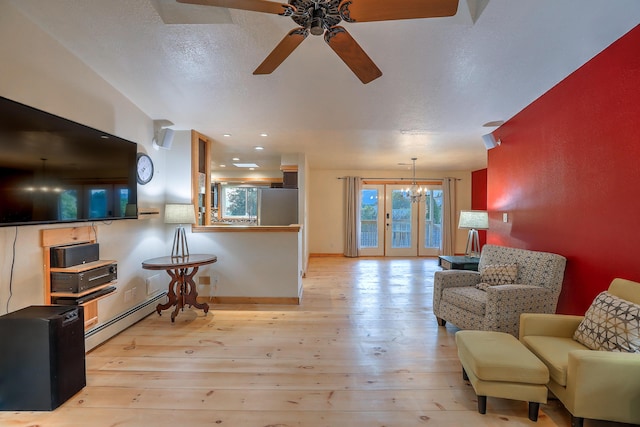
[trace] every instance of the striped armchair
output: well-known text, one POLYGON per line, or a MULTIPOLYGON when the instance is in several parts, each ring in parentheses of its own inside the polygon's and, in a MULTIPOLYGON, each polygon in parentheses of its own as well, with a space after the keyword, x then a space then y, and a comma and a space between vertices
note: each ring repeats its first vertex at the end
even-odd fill
POLYGON ((544 313, 555 313, 557 303, 562 287, 566 258, 556 254, 491 245, 484 245, 479 262, 479 272, 462 270, 437 271, 434 276, 433 311, 440 325, 444 326, 447 321, 461 329, 487 330, 506 332, 518 337, 520 314, 525 312, 544 313), (512 277, 508 278, 501 277, 496 281, 487 273, 495 266, 512 266, 517 266, 512 277))

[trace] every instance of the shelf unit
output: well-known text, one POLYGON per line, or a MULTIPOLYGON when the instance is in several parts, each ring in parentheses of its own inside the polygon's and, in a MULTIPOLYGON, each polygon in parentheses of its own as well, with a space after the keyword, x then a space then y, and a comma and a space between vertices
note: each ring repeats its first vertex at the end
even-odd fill
MULTIPOLYGON (((51 298, 60 297, 72 297, 79 298, 88 294, 115 284, 115 280, 79 293, 63 292, 51 292, 51 272, 59 272, 78 273, 110 264, 116 262, 113 260, 100 260, 84 264, 63 268, 51 267, 50 254, 52 248, 59 246, 86 243, 97 243, 97 231, 90 226, 82 226, 69 228, 49 229, 42 230, 42 240, 44 268, 44 303, 48 305, 53 303, 51 298)), ((80 305, 84 306, 85 330, 98 323, 98 300, 111 296, 118 291, 115 291, 97 298, 80 305)))

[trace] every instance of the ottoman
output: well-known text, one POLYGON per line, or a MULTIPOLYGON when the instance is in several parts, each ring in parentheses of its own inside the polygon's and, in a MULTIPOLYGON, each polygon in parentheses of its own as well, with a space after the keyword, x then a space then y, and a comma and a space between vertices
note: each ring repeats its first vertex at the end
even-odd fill
POLYGON ((463 378, 471 383, 478 398, 478 411, 482 414, 486 414, 486 400, 487 396, 527 401, 529 405, 529 419, 537 422, 539 407, 539 403, 547 403, 547 390, 546 385, 549 380, 548 368, 516 338, 509 333, 487 331, 463 330, 456 333, 455 338, 458 350, 458 356, 463 368, 463 378))

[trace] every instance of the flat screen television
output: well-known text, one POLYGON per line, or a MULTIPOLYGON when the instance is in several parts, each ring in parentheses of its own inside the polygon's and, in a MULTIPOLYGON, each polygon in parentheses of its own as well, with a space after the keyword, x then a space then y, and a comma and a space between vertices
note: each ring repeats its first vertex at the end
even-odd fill
POLYGON ((136 162, 137 144, 106 133, 8 99, 0 97, 0 226, 11 226, 65 222, 104 221, 137 217, 137 197, 136 162))

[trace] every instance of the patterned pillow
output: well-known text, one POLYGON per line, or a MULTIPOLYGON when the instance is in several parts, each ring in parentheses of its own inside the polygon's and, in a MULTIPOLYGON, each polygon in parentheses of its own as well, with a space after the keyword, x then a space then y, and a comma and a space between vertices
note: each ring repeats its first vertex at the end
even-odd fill
POLYGON ((517 264, 495 264, 484 266, 480 271, 480 282, 477 287, 481 289, 480 285, 492 286, 492 285, 513 284, 517 278, 518 268, 517 264))
POLYGON ((597 296, 587 311, 583 320, 575 331, 573 339, 593 350, 598 350, 640 353, 640 305, 635 304, 604 291, 597 296))

